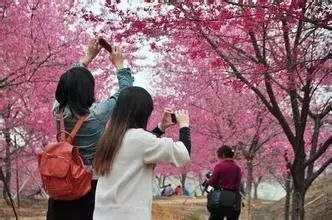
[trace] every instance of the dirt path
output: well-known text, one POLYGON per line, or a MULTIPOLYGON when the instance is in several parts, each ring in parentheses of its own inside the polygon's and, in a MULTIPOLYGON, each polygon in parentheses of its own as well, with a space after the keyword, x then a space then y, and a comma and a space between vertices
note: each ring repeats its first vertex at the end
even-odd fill
POLYGON ((204 220, 208 218, 208 213, 205 207, 206 202, 206 198, 199 198, 195 199, 193 198, 187 199, 183 197, 174 197, 169 199, 157 200, 154 201, 153 212, 153 220, 167 219, 174 220, 181 220, 186 219, 191 220, 204 220))
MULTIPOLYGON (((172 197, 172 198, 156 200, 153 203, 153 220, 166 220, 201 219, 203 220, 207 218, 208 214, 205 208, 205 198, 195 199, 186 199, 183 197, 172 197)), ((25 200, 21 203, 21 207, 17 211, 20 217, 19 220, 44 220, 46 215, 47 201, 35 201, 25 200)), ((0 201, 0 220, 10 220, 15 219, 11 207, 7 206, 2 198, 0 201)))
MULTIPOLYGON (((153 208, 152 212, 153 220, 207 220, 209 215, 208 211, 206 209, 206 198, 193 198, 187 199, 184 197, 174 197, 170 198, 158 199, 153 201, 153 208)), ((45 220, 47 205, 47 201, 36 201, 26 200, 22 202, 21 206, 18 210, 19 216, 20 216, 19 220, 45 220)), ((11 207, 7 206, 3 200, 0 200, 0 220, 14 220, 13 215, 14 217, 11 207)), ((242 212, 241 220, 245 220, 245 212, 242 212)))

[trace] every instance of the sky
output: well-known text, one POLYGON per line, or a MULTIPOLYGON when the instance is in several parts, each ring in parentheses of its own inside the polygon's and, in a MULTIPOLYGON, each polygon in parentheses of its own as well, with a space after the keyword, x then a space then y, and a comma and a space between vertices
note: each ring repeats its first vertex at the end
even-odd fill
MULTIPOLYGON (((155 89, 151 86, 152 80, 152 74, 151 69, 147 68, 142 68, 138 69, 136 68, 132 68, 132 71, 134 71, 134 79, 135 77, 134 85, 142 87, 149 91, 152 95, 155 94, 155 89)), ((137 56, 141 58, 134 62, 139 66, 151 66, 157 63, 156 57, 150 49, 150 44, 145 41, 141 46, 140 44, 140 49, 133 54, 137 56)), ((104 5, 105 0, 100 0, 96 1, 90 0, 78 0, 77 3, 83 6, 87 9, 92 11, 95 15, 102 14, 102 8, 104 5)), ((127 10, 127 9, 134 10, 138 7, 146 5, 145 0, 121 0, 118 6, 120 9, 127 10)), ((97 31, 102 29, 104 24, 102 23, 93 27, 93 30, 88 28, 87 32, 93 37, 93 31, 97 31)), ((125 60, 125 66, 130 67, 128 63, 125 60)), ((142 14, 143 17, 147 15, 142 14)), ((120 18, 113 18, 116 19, 122 19, 120 18)), ((96 74, 99 72, 97 69, 96 74)))

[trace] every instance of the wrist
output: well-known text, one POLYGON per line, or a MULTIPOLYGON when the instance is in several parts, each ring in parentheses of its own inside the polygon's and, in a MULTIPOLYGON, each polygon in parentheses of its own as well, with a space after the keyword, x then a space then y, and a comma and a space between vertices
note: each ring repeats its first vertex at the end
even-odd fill
POLYGON ((116 64, 118 65, 114 65, 117 71, 118 70, 123 69, 124 68, 123 64, 116 64))
POLYGON ((179 124, 180 129, 183 128, 184 128, 188 127, 189 129, 189 123, 182 123, 184 124, 179 124))
POLYGON ((165 132, 166 128, 163 124, 162 126, 162 123, 158 123, 158 128, 163 132, 165 132))
POLYGON ((91 63, 92 59, 90 57, 86 56, 85 56, 80 60, 80 64, 85 67, 86 67, 91 63))

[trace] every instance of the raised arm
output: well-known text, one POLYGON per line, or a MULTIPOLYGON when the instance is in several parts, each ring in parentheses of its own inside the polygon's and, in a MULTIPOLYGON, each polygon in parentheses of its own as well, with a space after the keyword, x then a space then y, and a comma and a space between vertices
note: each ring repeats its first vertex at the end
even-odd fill
POLYGON ((84 57, 79 60, 78 64, 74 64, 74 67, 78 67, 79 66, 87 68, 87 67, 93 60, 98 54, 100 52, 101 48, 101 47, 98 42, 98 39, 96 38, 92 38, 89 43, 85 54, 84 57))
POLYGON ((159 138, 152 134, 150 134, 146 141, 146 148, 144 151, 143 159, 144 163, 149 164, 165 163, 165 164, 169 163, 174 165, 178 167, 184 166, 186 164, 190 161, 189 153, 184 145, 181 141, 174 141, 170 138, 159 138))
MULTIPOLYGON (((148 140, 149 146, 145 149, 144 156, 144 162, 147 164, 166 163, 170 163, 176 166, 182 166, 186 164, 190 160, 189 156, 191 151, 191 145, 189 123, 189 115, 187 110, 174 111, 180 128, 179 131, 179 141, 174 141, 169 138, 160 138, 151 135, 149 142, 148 140)), ((155 134, 158 129, 157 135, 168 127, 175 124, 172 123, 169 109, 165 109, 163 114, 162 121, 154 131, 155 134)))
MULTIPOLYGON (((90 40, 85 53, 83 57, 77 62, 76 62, 72 65, 73 69, 75 67, 82 67, 87 68, 88 66, 98 54, 100 51, 101 50, 101 46, 98 44, 98 40, 96 39, 92 39, 90 40)), ((53 114, 57 114, 59 110, 59 104, 55 98, 53 108, 53 114)))
POLYGON ((117 70, 117 76, 119 87, 118 91, 114 94, 112 95, 106 100, 100 103, 95 104, 93 108, 93 111, 98 119, 102 122, 105 123, 109 120, 110 115, 113 110, 114 107, 119 94, 124 88, 134 85, 133 84, 134 78, 133 80, 132 74, 129 68, 123 68, 123 62, 124 60, 123 55, 120 48, 115 46, 112 46, 112 52, 110 55, 110 60, 117 70))

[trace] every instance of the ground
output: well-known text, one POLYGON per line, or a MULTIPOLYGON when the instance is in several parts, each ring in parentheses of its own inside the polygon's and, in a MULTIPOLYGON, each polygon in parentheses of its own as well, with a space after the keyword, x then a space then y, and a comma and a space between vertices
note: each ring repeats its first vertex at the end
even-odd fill
MULTIPOLYGON (((172 198, 156 199, 153 203, 153 220, 206 220, 208 217, 208 213, 205 207, 206 205, 206 198, 202 197, 195 198, 175 197, 171 197, 172 198)), ((332 175, 319 178, 311 187, 307 193, 305 206, 306 210, 306 220, 330 220, 332 216, 332 175)), ((257 200, 253 201, 253 220, 278 220, 283 219, 283 208, 284 200, 282 199, 276 202, 257 200)), ((18 211, 20 217, 19 220, 44 220, 46 215, 47 201, 29 200, 23 200, 18 211)), ((11 207, 6 205, 4 200, 0 198, 0 220, 10 220, 15 219, 11 207)), ((246 220, 245 211, 241 212, 241 220, 246 220)))
MULTIPOLYGON (((327 175, 323 176, 317 178, 309 189, 306 194, 305 201, 305 220, 331 220, 332 218, 332 174, 327 175)), ((280 200, 269 204, 264 204, 254 211, 253 216, 253 220, 278 220, 283 219, 284 213, 284 209, 285 199, 280 200)))
MULTIPOLYGON (((204 220, 208 218, 208 212, 206 209, 206 198, 204 197, 192 198, 178 197, 173 197, 169 198, 157 199, 153 201, 153 220, 204 220)), ((21 202, 21 206, 18 210, 19 216, 20 216, 19 220, 44 220, 46 213, 47 204, 46 200, 40 201, 25 200, 21 202)), ((10 206, 6 205, 4 200, 0 200, 0 219, 6 220, 10 220, 15 219, 13 216, 13 211, 10 206)), ((240 219, 246 219, 243 215, 240 219)))

